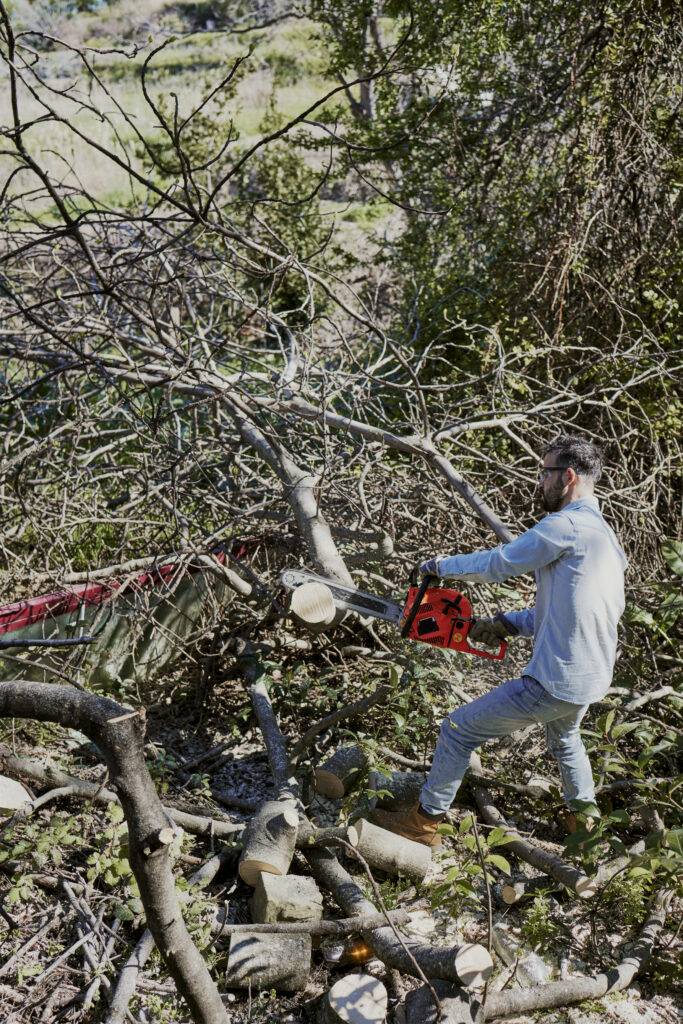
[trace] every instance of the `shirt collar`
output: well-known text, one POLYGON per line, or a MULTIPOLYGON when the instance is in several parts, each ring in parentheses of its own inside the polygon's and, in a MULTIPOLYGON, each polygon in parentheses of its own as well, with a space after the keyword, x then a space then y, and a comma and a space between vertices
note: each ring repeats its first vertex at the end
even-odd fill
POLYGON ((566 511, 570 509, 574 509, 582 507, 589 507, 598 510, 600 508, 599 503, 595 495, 586 495, 572 502, 563 508, 562 511, 566 511))

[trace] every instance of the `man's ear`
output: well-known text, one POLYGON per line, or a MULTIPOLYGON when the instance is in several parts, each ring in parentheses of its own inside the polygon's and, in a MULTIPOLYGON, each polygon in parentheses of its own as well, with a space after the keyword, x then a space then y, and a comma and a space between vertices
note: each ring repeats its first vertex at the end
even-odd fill
POLYGON ((567 475, 567 481, 566 486, 571 486, 577 483, 579 479, 578 473, 571 467, 567 467, 565 471, 567 475))

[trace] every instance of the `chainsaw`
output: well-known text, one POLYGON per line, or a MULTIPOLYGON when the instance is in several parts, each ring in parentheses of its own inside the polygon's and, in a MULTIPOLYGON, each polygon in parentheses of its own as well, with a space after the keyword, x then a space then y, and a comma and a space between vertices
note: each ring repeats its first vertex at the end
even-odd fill
POLYGON ((306 583, 322 583, 330 590, 336 608, 342 611, 352 611, 362 615, 392 622, 400 628, 402 636, 438 647, 498 660, 505 656, 507 644, 502 640, 498 652, 490 652, 472 647, 468 640, 468 634, 475 621, 469 600, 464 594, 438 585, 438 576, 425 576, 419 586, 411 584, 404 602, 399 602, 361 591, 303 570, 287 569, 282 572, 281 581, 284 587, 291 591, 306 583))

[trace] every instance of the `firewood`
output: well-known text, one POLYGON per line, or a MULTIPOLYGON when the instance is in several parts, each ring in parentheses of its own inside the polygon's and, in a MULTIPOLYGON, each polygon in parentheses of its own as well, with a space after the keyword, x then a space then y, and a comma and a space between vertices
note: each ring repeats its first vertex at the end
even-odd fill
POLYGON ((240 932, 231 935, 226 976, 226 987, 260 989, 274 988, 287 992, 302 991, 307 985, 310 967, 312 945, 310 935, 261 934, 240 932))
POLYGON ((317 1019, 320 1024, 381 1024, 385 1021, 387 1009, 387 990, 380 980, 368 974, 361 973, 347 975, 336 982, 319 1003, 317 1019))
POLYGON ((441 1003, 442 1015, 439 1019, 432 994, 425 985, 408 993, 405 1002, 405 1024, 438 1024, 465 1024, 476 1024, 483 1019, 480 1002, 449 981, 437 980, 432 983, 441 1003))
POLYGON ((315 788, 317 793, 335 799, 340 799, 347 793, 352 786, 354 781, 366 767, 368 760, 366 753, 359 747, 354 745, 340 748, 315 771, 315 788))
POLYGON ((243 850, 239 865, 239 876, 249 885, 256 886, 261 872, 268 872, 278 875, 285 875, 289 868, 294 852, 297 837, 298 817, 295 807, 290 801, 267 801, 250 821, 245 834, 243 850))
POLYGON ((257 881, 253 898, 251 903, 252 917, 255 922, 266 923, 304 921, 321 921, 323 911, 322 896, 313 878, 293 875, 281 876, 263 872, 257 881))
POLYGON ((425 877, 431 862, 431 852, 429 847, 398 835, 391 833, 364 819, 360 819, 348 829, 348 841, 365 859, 373 867, 394 875, 401 875, 419 881, 425 877))
POLYGON ((323 583, 310 582, 301 585, 292 592, 289 605, 289 614, 297 623, 314 633, 324 632, 333 622, 336 612, 334 601, 331 591, 323 583))

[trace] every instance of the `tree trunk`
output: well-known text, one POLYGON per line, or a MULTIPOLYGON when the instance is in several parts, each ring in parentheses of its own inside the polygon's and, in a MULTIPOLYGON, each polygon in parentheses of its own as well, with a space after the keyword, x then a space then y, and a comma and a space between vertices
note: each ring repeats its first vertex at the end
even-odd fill
POLYGON ((438 1018, 436 1008, 432 994, 425 985, 409 993, 405 1001, 405 1024, 478 1024, 483 1019, 481 1003, 449 982, 437 980, 432 983, 441 1003, 442 1017, 438 1018))
POLYGON ((14 717, 57 722, 85 733, 102 752, 110 774, 110 787, 118 793, 128 825, 130 865, 137 881, 149 928, 179 990, 187 1002, 194 1019, 205 1024, 225 1024, 226 1016, 220 996, 201 955, 187 932, 176 894, 167 846, 158 840, 169 824, 144 761, 144 720, 142 712, 132 712, 106 698, 96 696, 69 686, 14 680, 0 684, 0 717, 14 717))
POLYGON ((610 992, 622 990, 629 986, 638 972, 648 961, 655 941, 665 921, 667 910, 672 894, 668 889, 658 893, 652 903, 648 917, 640 934, 636 946, 620 965, 603 974, 587 978, 575 978, 554 982, 524 991, 506 991, 489 995, 486 1004, 486 1015, 487 1019, 530 1013, 539 1010, 567 1005, 589 999, 598 999, 610 992))
MULTIPOLYGON (((404 949, 391 928, 387 927, 363 933, 366 942, 386 965, 414 977, 420 977, 415 960, 427 978, 442 978, 464 986, 475 986, 485 983, 491 973, 493 964, 490 956, 485 948, 476 944, 466 944, 460 947, 438 948, 404 939, 408 952, 404 949)), ((324 850, 307 850, 305 854, 320 885, 328 889, 346 914, 376 914, 376 908, 364 895, 333 854, 324 850)))
POLYGON ((290 595, 288 612, 293 620, 313 633, 320 633, 325 631, 333 624, 336 614, 336 609, 331 591, 323 583, 309 582, 296 587, 290 595))
POLYGON ((310 878, 296 875, 279 876, 263 872, 258 879, 251 903, 252 919, 256 922, 266 923, 308 921, 320 921, 323 911, 322 896, 314 880, 310 878))
MULTIPOLYGON (((495 805, 490 790, 478 785, 473 785, 472 789, 483 818, 487 824, 503 828, 510 841, 505 844, 506 852, 514 855, 549 875, 584 899, 589 898, 594 895, 597 887, 592 879, 560 858, 537 847, 523 838, 513 829, 509 828, 507 822, 495 805)), ((473 753, 470 764, 477 773, 481 774, 481 764, 477 755, 473 753)))
POLYGON ((389 776, 377 771, 370 772, 368 783, 368 788, 378 793, 386 791, 385 795, 377 796, 376 801, 377 806, 391 811, 404 810, 414 806, 418 801, 421 790, 427 778, 426 774, 422 772, 392 772, 389 776))

